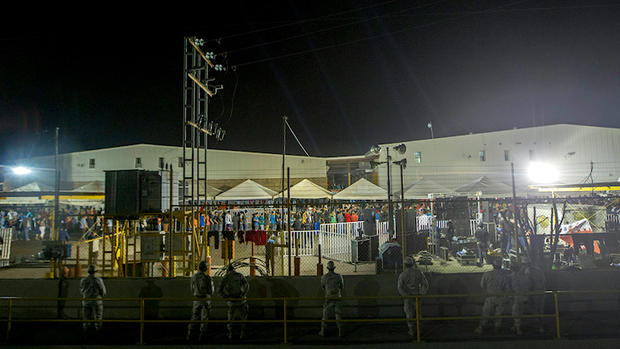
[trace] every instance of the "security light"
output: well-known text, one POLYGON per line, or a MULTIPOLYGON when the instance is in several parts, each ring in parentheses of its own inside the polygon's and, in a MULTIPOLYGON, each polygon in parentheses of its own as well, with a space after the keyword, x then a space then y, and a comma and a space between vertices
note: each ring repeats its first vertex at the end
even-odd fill
POLYGON ((28 168, 22 166, 19 166, 12 168, 12 172, 17 175, 27 175, 33 172, 32 171, 32 170, 28 168))
POLYGON ((557 170, 554 166, 547 163, 539 162, 533 162, 529 164, 528 172, 528 176, 533 183, 538 184, 549 184, 557 182, 559 176, 557 170))

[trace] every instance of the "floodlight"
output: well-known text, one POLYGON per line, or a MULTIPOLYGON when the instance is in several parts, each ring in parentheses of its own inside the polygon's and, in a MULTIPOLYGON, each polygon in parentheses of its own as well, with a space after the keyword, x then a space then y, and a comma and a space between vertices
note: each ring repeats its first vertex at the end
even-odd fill
POLYGON ((406 145, 403 143, 400 144, 392 148, 397 151, 401 154, 404 154, 406 151, 406 145))
POLYGON ((557 169, 553 166, 547 163, 539 162, 531 162, 528 171, 528 175, 531 181, 537 184, 549 184, 557 182, 558 178, 558 174, 557 169))
POLYGON ((378 145, 375 145, 371 147, 370 152, 374 153, 375 154, 379 154, 379 153, 381 149, 378 145))
POLYGON ((407 159, 405 158, 402 159, 398 161, 396 161, 393 163, 402 167, 402 169, 405 169, 407 164, 407 159))
POLYGON ((377 166, 385 163, 387 162, 382 162, 370 161, 370 165, 372 169, 373 167, 373 169, 377 167, 377 166))
POLYGON ((432 122, 429 121, 427 125, 427 128, 431 129, 432 127, 432 122))
POLYGON ((32 171, 28 168, 22 166, 18 166, 13 168, 12 167, 12 172, 17 175, 27 175, 31 173, 32 171))

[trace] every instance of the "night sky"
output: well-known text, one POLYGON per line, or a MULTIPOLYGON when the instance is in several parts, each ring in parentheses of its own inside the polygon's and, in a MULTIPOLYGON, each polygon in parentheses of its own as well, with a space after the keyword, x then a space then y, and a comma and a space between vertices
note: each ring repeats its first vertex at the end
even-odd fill
MULTIPOLYGON (((183 37, 194 35, 207 40, 209 50, 221 54, 214 60, 228 66, 228 71, 214 75, 225 88, 210 101, 210 119, 223 124, 228 133, 222 142, 210 141, 213 148, 280 153, 282 136, 281 115, 285 115, 309 153, 316 156, 352 155, 366 152, 373 144, 431 137, 426 125, 432 119, 436 137, 562 123, 620 127, 620 1, 333 1, 290 1, 204 2, 205 6, 189 5, 131 8, 106 2, 106 8, 43 8, 6 11, 0 38, 0 162, 53 152, 53 128, 61 126, 62 152, 139 143, 181 145, 183 37)), ((301 154, 301 150, 289 135, 290 153, 301 154)))

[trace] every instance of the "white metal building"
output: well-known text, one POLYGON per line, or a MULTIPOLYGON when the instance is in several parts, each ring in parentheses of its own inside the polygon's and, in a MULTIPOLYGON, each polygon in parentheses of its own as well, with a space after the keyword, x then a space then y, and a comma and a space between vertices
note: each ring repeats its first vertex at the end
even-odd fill
MULTIPOLYGON (((411 184, 423 177, 430 177, 437 182, 449 188, 454 189, 481 176, 486 176, 496 181, 511 185, 511 163, 514 163, 516 186, 522 191, 533 182, 528 174, 529 168, 533 164, 549 174, 557 175, 556 182, 570 184, 589 182, 606 182, 617 181, 620 176, 620 129, 612 128, 561 124, 553 125, 421 140, 401 142, 407 146, 403 155, 392 148, 402 143, 381 144, 377 161, 386 161, 387 147, 394 162, 406 157, 407 163, 404 173, 404 187, 411 184)), ((392 188, 395 193, 400 186, 400 167, 392 164, 392 188)), ((387 165, 378 165, 378 185, 387 188, 387 165)))
MULTIPOLYGON (((181 180, 183 175, 182 147, 145 144, 132 145, 60 154, 61 170, 61 181, 64 187, 74 187, 88 183, 104 181, 105 177, 104 171, 109 170, 140 169, 151 170, 164 169, 167 164, 174 166, 175 177, 181 180)), ((207 158, 208 168, 207 176, 209 185, 222 189, 227 189, 247 179, 251 179, 274 190, 280 190, 282 165, 282 154, 275 154, 209 149, 207 158)), ((306 178, 320 185, 327 187, 327 167, 325 159, 313 157, 286 155, 286 166, 290 168, 292 185, 306 178)), ((26 166, 54 168, 54 155, 29 159, 26 166)), ((53 184, 53 173, 47 173, 48 181, 53 184)))

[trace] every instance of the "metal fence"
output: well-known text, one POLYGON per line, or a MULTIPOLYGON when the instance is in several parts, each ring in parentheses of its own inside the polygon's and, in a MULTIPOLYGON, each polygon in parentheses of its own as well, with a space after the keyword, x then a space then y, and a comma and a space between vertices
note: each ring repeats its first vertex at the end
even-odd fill
POLYGON ((0 228, 0 267, 4 267, 9 265, 9 262, 11 254, 11 247, 13 231, 13 228, 0 228))
MULTIPOLYGON (((318 325, 323 322, 334 323, 354 324, 358 327, 370 326, 374 329, 379 324, 415 323, 415 338, 419 343, 423 338, 444 340, 449 335, 445 330, 432 334, 422 324, 441 323, 471 323, 483 320, 506 319, 549 319, 553 321, 552 330, 544 333, 547 338, 571 337, 570 331, 578 331, 579 321, 590 321, 568 310, 570 306, 583 301, 592 302, 596 299, 607 298, 614 300, 617 308, 619 290, 607 290, 555 291, 497 294, 441 294, 404 297, 396 296, 346 296, 338 299, 348 311, 344 312, 342 319, 323 320, 312 316, 290 316, 289 312, 301 307, 307 315, 309 310, 314 309, 314 314, 320 314, 320 309, 327 298, 319 297, 294 297, 246 298, 250 305, 260 307, 267 307, 275 311, 272 319, 227 320, 218 315, 202 320, 179 319, 178 317, 162 319, 152 315, 151 308, 165 302, 175 309, 187 309, 188 318, 191 301, 199 299, 162 297, 156 298, 103 298, 104 303, 123 310, 124 315, 114 318, 105 318, 101 320, 86 320, 79 317, 59 318, 28 316, 23 314, 36 314, 35 309, 44 306, 54 306, 61 301, 64 306, 79 309, 82 298, 0 297, 0 304, 4 303, 0 309, 4 309, 0 322, 6 322, 5 343, 13 340, 14 325, 24 323, 30 326, 34 323, 63 324, 77 324, 99 322, 104 323, 137 324, 135 337, 141 345, 153 338, 146 338, 145 325, 205 323, 210 324, 280 324, 280 340, 276 337, 278 330, 274 328, 271 334, 274 341, 286 344, 290 342, 301 343, 307 340, 290 330, 293 325, 318 325), (516 296, 551 298, 550 305, 541 311, 532 311, 513 316, 507 306, 503 313, 492 316, 480 315, 480 308, 483 298, 490 297, 504 297, 509 300, 516 296), (404 298, 415 299, 415 316, 410 318, 382 316, 360 316, 360 312, 353 309, 360 306, 372 307, 401 306, 404 298), (461 311, 454 315, 422 315, 423 306, 436 307, 441 304, 471 305, 470 310, 461 311), (566 322, 566 327, 560 327, 564 318, 566 322), (564 303, 565 311, 561 312, 564 303)), ((465 331, 449 338, 453 340, 471 339, 471 332, 465 331)), ((225 309, 225 298, 212 298, 214 307, 225 309)), ((249 337, 251 342, 264 341, 265 334, 249 337)), ((64 331, 62 337, 63 341, 68 340, 72 333, 64 331)), ((617 329, 612 323, 611 336, 617 336, 617 329)), ((131 326, 123 330, 123 336, 131 332, 131 326)), ((380 333, 368 329, 370 334, 375 333, 380 341, 380 333)), ((170 328, 166 332, 167 343, 171 334, 170 328)), ((185 338, 184 333, 176 336, 178 338, 185 338)), ((587 308, 581 312, 590 313, 587 308)), ((151 337, 158 333, 150 332, 151 337)), ((480 336, 479 340, 489 339, 480 336)), ((29 336, 26 340, 34 339, 29 336)))

